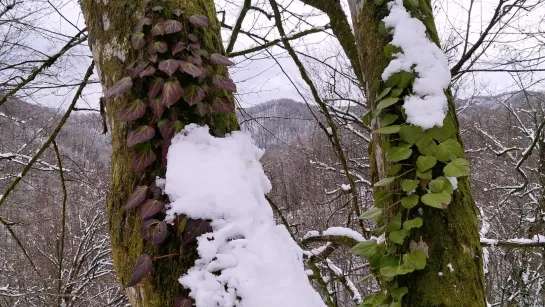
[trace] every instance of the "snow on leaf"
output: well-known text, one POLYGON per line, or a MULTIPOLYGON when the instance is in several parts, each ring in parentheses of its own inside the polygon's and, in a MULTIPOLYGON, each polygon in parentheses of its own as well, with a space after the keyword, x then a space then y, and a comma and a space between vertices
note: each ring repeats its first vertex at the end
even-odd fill
POLYGON ((149 85, 148 92, 148 98, 151 99, 155 98, 162 90, 164 85, 164 81, 163 79, 158 77, 154 77, 151 81, 149 85))
POLYGON ((170 20, 165 20, 163 23, 164 33, 166 34, 170 34, 178 32, 182 30, 182 23, 178 21, 169 19, 170 20))
POLYGON ((150 147, 146 147, 133 153, 132 160, 132 165, 135 170, 139 171, 144 169, 156 160, 156 156, 150 147))
POLYGON ((140 32, 136 32, 131 35, 131 45, 133 49, 138 50, 142 49, 145 45, 145 38, 144 33, 140 32))
POLYGON ((145 200, 148 190, 148 186, 144 185, 145 186, 137 186, 132 194, 129 198, 127 202, 123 207, 125 210, 137 207, 138 206, 145 200))
POLYGON ((181 71, 190 75, 196 78, 202 75, 202 70, 197 66, 191 63, 184 61, 180 61, 180 69, 181 71))
POLYGON ((165 206, 165 204, 161 201, 153 199, 147 199, 141 206, 141 218, 144 219, 151 217, 161 211, 165 206))
POLYGON ((170 76, 176 71, 177 71, 180 65, 180 61, 179 61, 175 59, 168 59, 160 62, 158 66, 159 69, 164 72, 170 76))
POLYGON ((212 107, 217 111, 223 113, 230 113, 234 111, 234 103, 229 98, 217 96, 213 98, 212 107))
POLYGON ((165 107, 169 107, 173 105, 181 98, 184 93, 184 91, 181 86, 179 82, 180 81, 175 80, 174 81, 170 81, 166 82, 165 83, 162 90, 161 101, 165 107))
POLYGON ((220 89, 228 91, 234 93, 236 93, 236 86, 235 84, 229 77, 220 75, 214 75, 212 78, 212 82, 214 86, 218 89, 220 89))
POLYGON ((133 121, 141 117, 145 114, 146 110, 146 105, 142 100, 138 99, 135 100, 129 103, 122 108, 117 115, 116 119, 124 122, 133 121))
POLYGON ((227 66, 232 66, 236 64, 226 57, 218 53, 214 53, 210 55, 210 60, 213 64, 227 66))
POLYGON ((190 105, 193 105, 201 101, 205 96, 205 92, 202 88, 202 87, 195 85, 191 85, 184 88, 184 92, 183 97, 186 102, 190 105))
POLYGON ((133 84, 131 77, 124 77, 115 83, 106 93, 104 97, 106 99, 114 98, 123 94, 131 89, 133 84))
POLYGON ((213 231, 212 227, 208 221, 201 219, 195 219, 189 218, 185 226, 185 229, 181 241, 181 245, 182 247, 188 244, 197 242, 197 237, 202 235, 213 231))
POLYGON ((131 275, 131 279, 127 285, 127 287, 132 287, 138 284, 142 279, 147 277, 151 275, 152 271, 152 259, 147 254, 143 253, 136 259, 136 264, 132 271, 131 275))
POLYGON ((149 140, 155 136, 155 129, 149 126, 145 125, 139 127, 132 131, 128 133, 127 140, 127 147, 131 147, 137 144, 145 142, 149 140))
POLYGON ((165 222, 154 219, 150 219, 142 222, 140 232, 142 236, 145 240, 150 241, 152 245, 157 246, 163 242, 166 238, 167 234, 167 227, 165 222))
POLYGON ((209 24, 209 19, 207 16, 200 14, 195 14, 191 16, 190 16, 188 20, 188 21, 194 25, 203 27, 207 27, 209 24))
POLYGON ((164 53, 168 50, 168 46, 166 42, 161 41, 157 41, 149 45, 149 52, 150 54, 159 53, 164 53))

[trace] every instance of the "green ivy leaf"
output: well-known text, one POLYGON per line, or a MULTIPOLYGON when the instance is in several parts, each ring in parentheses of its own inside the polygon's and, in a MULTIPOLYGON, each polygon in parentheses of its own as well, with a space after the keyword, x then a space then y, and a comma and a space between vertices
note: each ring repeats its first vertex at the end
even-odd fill
POLYGON ((395 277, 397 274, 398 270, 398 266, 388 266, 386 267, 380 268, 380 273, 382 276, 389 277, 395 277))
POLYGON ((403 191, 407 192, 415 190, 418 185, 419 181, 417 180, 404 179, 401 184, 402 188, 403 191))
POLYGON ((432 178, 432 169, 430 169, 424 172, 421 172, 417 170, 416 174, 418 178, 419 178, 427 180, 431 180, 432 178))
POLYGON ((391 144, 389 140, 387 139, 385 139, 381 141, 381 145, 380 145, 383 152, 387 152, 391 147, 391 144))
POLYGON ((397 244, 403 244, 404 238, 407 237, 408 233, 405 229, 401 229, 401 230, 389 232, 389 239, 393 242, 397 244))
POLYGON ((374 195, 375 205, 379 206, 393 199, 393 193, 392 193, 389 191, 381 191, 374 193, 374 195))
POLYGON ((410 209, 414 207, 418 204, 419 196, 415 194, 409 196, 401 198, 401 205, 405 208, 410 209))
POLYGON ((418 171, 423 172, 424 172, 432 168, 436 165, 437 161, 437 159, 435 157, 431 156, 419 156, 417 159, 416 164, 418 171))
POLYGON ((418 8, 419 6, 419 1, 417 0, 410 0, 408 1, 410 6, 413 8, 418 8))
POLYGON ((389 34, 388 33, 388 32, 384 22, 382 21, 381 21, 378 26, 377 31, 379 35, 379 36, 383 37, 389 34))
POLYGON ((380 292, 379 293, 370 295, 366 297, 362 303, 363 306, 377 307, 381 305, 383 302, 387 300, 387 296, 384 294, 380 292))
POLYGON ((387 44, 384 48, 384 54, 387 59, 393 59, 395 54, 402 53, 402 49, 392 44, 387 44))
POLYGON ((377 96, 375 100, 378 101, 385 97, 390 93, 391 89, 391 87, 386 87, 388 88, 383 89, 377 96))
POLYGON ((398 116, 399 115, 391 114, 387 114, 383 116, 382 117, 380 121, 380 126, 383 127, 387 126, 393 123, 397 120, 398 116))
POLYGON ((387 151, 386 156, 386 160, 389 162, 396 162, 407 159, 411 156, 412 152, 412 149, 408 148, 394 147, 387 151))
POLYGON ((408 88, 412 83, 415 79, 415 74, 412 72, 404 71, 400 71, 395 74, 399 74, 399 81, 397 85, 400 88, 408 88))
POLYGON ((408 293, 408 288, 406 287, 402 287, 400 288, 394 288, 390 289, 390 293, 393 298, 397 301, 401 301, 403 296, 408 293))
POLYGON ((393 302, 388 306, 391 307, 402 307, 401 302, 393 301, 395 302, 393 302))
POLYGON ((408 143, 413 144, 423 137, 424 132, 422 128, 418 126, 410 125, 405 125, 403 126, 402 126, 399 133, 402 140, 408 143))
POLYGON ((401 222, 401 214, 399 211, 394 218, 387 224, 385 230, 388 232, 396 231, 400 230, 402 225, 401 222))
POLYGON ((399 88, 397 87, 393 89, 392 88, 390 95, 390 97, 399 97, 401 93, 402 93, 404 89, 403 88, 399 88))
POLYGON ((445 185, 445 184, 444 180, 436 179, 429 183, 429 188, 432 193, 439 193, 444 189, 445 185))
POLYGON ((378 245, 376 240, 367 240, 369 241, 364 241, 359 243, 353 247, 350 251, 355 254, 359 255, 368 259, 373 257, 374 256, 379 252, 378 245))
POLYGON ((451 203, 452 197, 448 192, 443 190, 439 193, 430 193, 426 194, 421 197, 422 202, 427 205, 436 208, 443 209, 451 203))
POLYGON ((453 158, 458 158, 462 156, 463 152, 462 148, 460 144, 460 143, 453 139, 449 139, 437 145, 437 150, 435 156, 439 161, 444 162, 448 162, 453 158))
POLYGON ((418 217, 415 218, 410 220, 405 221, 403 224, 403 229, 407 230, 408 231, 412 229, 413 228, 418 228, 422 226, 423 225, 423 221, 422 218, 418 217))
POLYGON ((428 147, 433 140, 433 134, 428 131, 430 130, 426 130, 420 139, 415 142, 415 144, 419 147, 428 147))
POLYGON ((446 177, 456 177, 469 176, 469 163, 467 160, 460 158, 454 160, 445 166, 443 170, 446 177))
POLYGON ((451 183, 446 177, 442 176, 440 178, 439 176, 436 180, 442 181, 444 185, 442 190, 446 191, 450 194, 453 194, 453 187, 451 183))
POLYGON ((391 126, 383 127, 373 131, 373 133, 384 134, 391 134, 398 133, 400 129, 400 126, 398 125, 393 125, 391 126))
POLYGON ((371 122, 371 120, 375 118, 380 114, 382 110, 372 110, 374 111, 369 111, 365 114, 363 115, 362 120, 365 125, 369 126, 371 122))
POLYGON ((432 141, 428 143, 428 145, 424 147, 416 145, 418 146, 418 150, 422 155, 431 156, 435 156, 435 155, 437 151, 437 144, 432 139, 432 141))
POLYGON ((380 180, 374 184, 374 187, 387 186, 391 184, 395 179, 395 177, 387 177, 380 180))
POLYGON ((382 214, 382 209, 380 208, 375 207, 361 214, 360 219, 379 219, 382 214))
POLYGON ((403 256, 403 262, 402 267, 405 268, 409 269, 418 270, 424 269, 424 268, 426 264, 426 259, 425 255, 423 251, 418 250, 411 253, 405 254, 403 256))
POLYGON ((399 98, 395 97, 389 97, 382 99, 378 104, 376 108, 376 109, 381 110, 386 108, 398 102, 399 100, 399 98))
POLYGON ((412 144, 410 143, 408 143, 404 141, 400 140, 398 143, 398 147, 407 148, 413 147, 412 146, 412 144))
POLYGON ((390 169, 388 173, 389 176, 393 176, 395 175, 401 170, 402 166, 401 164, 393 164, 390 169))

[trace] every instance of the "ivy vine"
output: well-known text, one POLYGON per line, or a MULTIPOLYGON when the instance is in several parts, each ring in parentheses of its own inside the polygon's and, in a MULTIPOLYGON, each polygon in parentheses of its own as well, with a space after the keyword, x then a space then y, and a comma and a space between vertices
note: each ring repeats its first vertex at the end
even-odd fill
MULTIPOLYGON (((126 75, 114 84, 104 95, 104 99, 113 99, 126 93, 131 89, 137 91, 139 97, 123 106, 115 116, 118 121, 135 123, 136 128, 128 133, 125 145, 133 149, 132 164, 133 169, 139 171, 150 168, 161 174, 165 174, 167 165, 166 157, 170 143, 175 134, 181 131, 185 122, 201 122, 214 112, 232 113, 235 109, 232 93, 236 93, 236 85, 228 76, 221 73, 227 71, 227 67, 235 64, 220 53, 210 53, 201 47, 199 37, 200 28, 208 27, 210 23, 208 16, 197 14, 185 17, 183 10, 177 9, 167 13, 161 6, 155 6, 147 9, 144 17, 139 20, 130 38, 130 44, 133 50, 138 53, 139 60, 128 65, 125 70, 126 75)), ((199 235, 212 231, 209 221, 189 218, 184 215, 176 216, 172 225, 165 223, 165 214, 168 197, 162 193, 153 180, 144 185, 137 186, 123 208, 127 210, 139 209, 141 220, 141 237, 156 247, 164 243, 169 232, 175 234, 182 247, 188 244, 194 244, 199 235)), ((129 281, 126 286, 131 287, 141 284, 142 280, 152 274, 154 260, 172 256, 180 256, 179 254, 159 256, 153 258, 143 252, 137 259, 129 281)), ((175 300, 174 306, 191 306, 192 302, 190 298, 180 297, 175 300)))
MULTIPOLYGON (((364 115, 363 120, 368 126, 373 121, 374 135, 382 135, 383 142, 374 146, 380 146, 389 165, 389 171, 374 186, 374 208, 362 214, 361 219, 375 219, 380 226, 372 232, 383 239, 362 242, 353 247, 352 251, 368 260, 372 274, 365 279, 378 278, 384 291, 367 296, 360 307, 401 307, 402 297, 408 293, 408 287, 398 287, 397 277, 425 268, 428 255, 428 246, 422 239, 418 242, 406 240, 413 230, 421 227, 426 221, 417 214, 419 208, 427 206, 446 211, 453 198, 454 188, 448 177, 458 178, 469 175, 469 162, 463 158, 463 148, 456 138, 456 128, 450 115, 445 116, 442 127, 436 126, 426 130, 406 122, 407 117, 402 106, 405 97, 411 93, 416 74, 412 71, 399 71, 391 75, 385 82, 376 81, 371 90, 376 96, 376 108, 364 115)), ((395 54, 404 51, 389 43, 384 49, 384 56, 391 61, 395 54)), ((387 35, 388 30, 382 22, 377 29, 379 35, 387 35)), ((383 1, 375 0, 375 6, 383 5, 383 1)), ((418 6, 418 1, 410 1, 411 6, 418 6)))

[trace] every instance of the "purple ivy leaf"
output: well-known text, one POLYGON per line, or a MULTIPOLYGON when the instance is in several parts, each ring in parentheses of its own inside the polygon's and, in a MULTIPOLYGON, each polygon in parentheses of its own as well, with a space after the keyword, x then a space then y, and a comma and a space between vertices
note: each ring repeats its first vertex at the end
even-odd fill
POLYGON ((158 66, 159 70, 160 70, 164 72, 170 76, 176 71, 177 71, 180 66, 180 61, 173 59, 168 59, 160 62, 158 66))
POLYGON ((157 118, 161 118, 164 112, 166 107, 163 104, 160 98, 155 98, 150 100, 149 105, 152 112, 157 118))
POLYGON ((212 78, 212 84, 218 89, 220 89, 228 91, 234 93, 236 93, 237 89, 235 84, 229 77, 220 75, 214 75, 212 78))
POLYGON ((139 62, 138 66, 131 70, 131 77, 132 79, 136 79, 143 70, 146 69, 149 63, 147 62, 139 62))
POLYGON ((175 104, 182 96, 184 92, 180 84, 177 80, 173 81, 169 81, 164 84, 162 92, 161 99, 162 104, 166 107, 169 107, 175 104))
POLYGON ((139 20, 139 21, 135 27, 135 32, 143 32, 143 27, 147 25, 147 26, 151 25, 151 19, 147 17, 143 17, 143 18, 139 20))
POLYGON ((188 21, 194 25, 203 27, 207 27, 209 24, 209 19, 207 16, 200 14, 196 14, 189 17, 188 21))
POLYGON ((192 300, 188 298, 180 297, 179 297, 175 299, 174 303, 174 307, 192 307, 192 300))
POLYGON ((207 51, 204 49, 194 49, 196 50, 191 50, 192 55, 196 57, 200 57, 209 58, 209 56, 208 51, 207 51))
POLYGON ((189 35, 188 33, 188 39, 192 42, 197 43, 199 41, 198 37, 194 34, 190 33, 189 35))
POLYGON ((183 126, 182 122, 178 120, 174 121, 171 121, 167 119, 160 127, 159 125, 159 130, 163 139, 169 140, 173 138, 175 134, 181 131, 183 127, 183 126))
POLYGON ((155 129, 152 127, 145 125, 139 127, 132 131, 128 133, 127 140, 127 146, 130 147, 147 141, 151 139, 155 136, 155 129))
POLYGON ((213 231, 211 224, 207 220, 199 219, 195 219, 189 218, 186 224, 184 232, 182 237, 181 244, 182 247, 188 244, 197 242, 197 238, 202 235, 213 231))
POLYGON ((164 53, 168 50, 168 46, 166 42, 161 41, 157 41, 149 45, 149 52, 150 54, 159 53, 164 53))
POLYGON ((181 71, 190 75, 194 77, 198 77, 201 76, 202 72, 202 70, 197 66, 191 63, 184 61, 180 61, 180 69, 181 71))
POLYGON ((201 102, 196 103, 197 111, 201 117, 204 117, 208 112, 209 106, 201 102))
POLYGON ((185 43, 181 42, 176 42, 171 48, 172 55, 174 55, 184 50, 186 47, 185 43))
POLYGON ((139 75, 141 78, 155 74, 156 70, 154 66, 153 65, 149 65, 143 70, 139 73, 139 75))
POLYGON ((212 106, 217 112, 226 113, 232 113, 234 110, 234 102, 229 99, 225 97, 214 97, 212 104, 212 106))
POLYGON ((151 241, 152 245, 157 246, 163 242, 166 238, 167 234, 167 227, 165 222, 154 219, 150 219, 142 222, 140 231, 143 238, 148 241, 151 241))
POLYGON ((127 285, 127 287, 132 287, 140 283, 141 280, 151 275, 152 271, 152 259, 147 254, 143 253, 136 259, 136 264, 132 271, 130 280, 127 285))
POLYGON ((175 16, 180 17, 182 14, 183 16, 183 11, 180 9, 174 9, 172 12, 175 16))
POLYGON ((236 64, 230 60, 226 57, 222 55, 217 53, 214 53, 210 55, 210 60, 213 64, 227 66, 232 66, 236 64))
POLYGON ((148 98, 151 99, 155 98, 161 91, 164 85, 164 81, 163 79, 158 77, 154 77, 151 81, 149 85, 148 92, 148 98))
POLYGON ((201 66, 203 62, 201 58, 199 57, 195 57, 191 56, 187 58, 187 62, 191 63, 198 66, 201 66))
POLYGON ((134 67, 137 61, 134 61, 132 62, 125 67, 126 70, 132 70, 134 67))
POLYGON ((124 77, 115 83, 106 93, 104 97, 105 99, 114 98, 121 95, 125 93, 131 89, 133 84, 131 77, 124 77))
POLYGON ((158 56, 155 52, 155 54, 150 54, 149 57, 149 61, 154 62, 152 63, 156 63, 158 58, 158 56))
POLYGON ((182 30, 182 23, 178 21, 169 19, 170 20, 165 20, 163 23, 165 34, 169 34, 176 33, 182 30))
POLYGON ((145 37, 144 33, 140 32, 136 32, 131 35, 131 45, 133 49, 138 50, 142 49, 145 45, 145 37))
POLYGON ((184 88, 184 96, 183 94, 184 99, 189 105, 193 105, 201 101, 205 96, 205 92, 203 88, 199 86, 195 85, 191 85, 184 88))
POLYGON ((147 199, 141 206, 141 217, 143 220, 148 218, 151 217, 159 212, 165 207, 164 203, 158 200, 151 199, 147 199))
POLYGON ((145 200, 148 190, 148 186, 143 185, 145 186, 137 186, 135 190, 129 198, 127 202, 124 206, 123 209, 127 210, 138 206, 145 200))
POLYGON ((146 105, 142 100, 138 99, 137 99, 133 101, 124 106, 119 112, 116 117, 117 120, 125 122, 132 121, 133 121, 141 117, 145 114, 146 110, 146 105))
POLYGON ((144 169, 151 164, 156 160, 156 157, 151 147, 148 146, 144 148, 137 151, 133 153, 132 162, 131 160, 133 168, 137 171, 140 171, 144 169))
POLYGON ((188 49, 192 52, 194 52, 201 49, 200 44, 198 43, 193 43, 188 45, 188 49))
POLYGON ((159 22, 158 22, 152 27, 151 31, 151 35, 154 36, 164 35, 165 33, 165 29, 163 23, 159 22))

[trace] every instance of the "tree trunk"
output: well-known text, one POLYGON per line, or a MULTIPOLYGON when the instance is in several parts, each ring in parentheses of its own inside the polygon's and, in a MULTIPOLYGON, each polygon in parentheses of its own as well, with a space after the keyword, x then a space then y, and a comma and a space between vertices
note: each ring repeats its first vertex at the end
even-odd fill
MULTIPOLYGON (((405 252, 409 252, 409 241, 419 242, 420 238, 427 243, 429 255, 425 268, 406 275, 399 275, 397 281, 400 287, 408 287, 408 292, 403 298, 403 306, 465 306, 486 306, 484 277, 482 267, 482 250, 480 246, 476 204, 472 198, 468 177, 459 178, 458 189, 454 192, 452 200, 447 209, 439 209, 419 204, 415 209, 420 214, 408 213, 411 217, 420 216, 423 220, 423 226, 412 230, 400 248, 405 252)), ((389 62, 384 53, 384 48, 391 40, 391 36, 381 33, 380 24, 383 18, 389 14, 386 1, 356 0, 349 0, 360 63, 365 81, 366 98, 371 107, 375 109, 378 89, 376 85, 382 82, 381 75, 389 62)), ((385 158, 385 154, 381 148, 386 142, 388 147, 393 141, 387 134, 374 134, 369 150, 371 159, 373 183, 385 177, 391 165, 385 158)), ((405 1, 404 5, 414 18, 420 19, 426 27, 428 37, 439 46, 439 41, 429 0, 419 0, 417 5, 410 5, 413 1, 405 1)), ((445 125, 453 125, 457 131, 449 137, 462 144, 453 99, 448 89, 446 93, 448 100, 448 115, 445 120, 445 125)), ((405 178, 415 179, 414 172, 404 174, 389 187, 391 191, 400 190, 400 181, 405 178)), ((433 174, 442 173, 442 167, 438 163, 433 169, 433 174)), ((379 119, 372 121, 373 130, 378 128, 379 119)), ((388 204, 395 204, 401 197, 394 195, 394 200, 388 204)))
MULTIPOLYGON (((161 165, 161 151, 156 155, 158 160, 142 171, 135 171, 131 165, 132 149, 126 146, 127 133, 137 127, 134 122, 121 122, 115 118, 122 107, 142 95, 140 90, 146 87, 145 81, 136 82, 129 92, 112 100, 106 101, 107 118, 109 123, 113 151, 111 165, 112 181, 107 200, 107 211, 109 222, 109 229, 114 265, 120 282, 124 287, 131 278, 131 272, 139 255, 146 253, 152 257, 179 253, 182 255, 163 258, 153 261, 153 274, 143 280, 143 284, 126 288, 126 292, 132 306, 159 307, 172 306, 175 298, 188 293, 179 283, 178 278, 194 265, 197 256, 195 244, 181 249, 179 239, 170 230, 165 242, 157 248, 142 239, 140 232, 141 219, 137 209, 127 210, 122 209, 128 198, 138 185, 149 185, 158 176, 164 177, 165 172, 161 165)), ((212 53, 224 53, 221 40, 219 23, 217 19, 213 0, 185 0, 151 1, 137 0, 133 1, 119 0, 81 0, 81 6, 86 22, 89 35, 89 42, 103 89, 108 89, 127 74, 125 69, 132 61, 148 59, 147 49, 136 51, 131 47, 131 35, 135 26, 152 7, 161 6, 167 20, 178 9, 182 10, 186 17, 198 14, 206 15, 210 21, 210 26, 198 28, 194 33, 199 40, 200 48, 212 53)), ((215 135, 219 136, 239 128, 234 112, 220 113, 212 111, 203 116, 196 112, 194 107, 180 106, 168 110, 184 124, 192 123, 207 124, 215 135)), ((213 73, 225 75, 227 71, 224 67, 209 66, 213 73)), ((141 121, 149 120, 153 116, 148 109, 141 121)), ((188 78, 177 77, 182 87, 186 86, 188 78)), ((182 30, 179 39, 187 41, 187 31, 182 30)), ((186 21, 183 28, 190 27, 186 21)))

